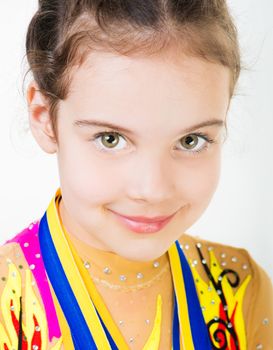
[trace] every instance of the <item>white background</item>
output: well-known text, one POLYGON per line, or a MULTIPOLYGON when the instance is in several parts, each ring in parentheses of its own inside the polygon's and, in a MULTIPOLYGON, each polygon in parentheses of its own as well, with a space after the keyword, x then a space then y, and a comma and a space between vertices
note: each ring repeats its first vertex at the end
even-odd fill
MULTIPOLYGON (((272 22, 273 8, 272 0, 232 0, 228 2, 238 27, 244 63, 249 68, 242 73, 237 91, 237 95, 233 98, 229 115, 229 138, 224 147, 221 180, 217 191, 210 205, 199 221, 186 232, 202 237, 202 238, 248 249, 253 258, 273 277, 273 158, 273 35, 273 26, 272 22)), ((25 36, 28 24, 36 9, 38 0, 11 0, 0 2, 0 41, 1 45, 0 66, 0 91, 1 113, 0 144, 0 243, 21 230, 31 222, 41 217, 58 186, 57 159, 42 152, 28 130, 27 109, 26 100, 23 93, 23 77, 27 69, 24 47, 25 36)))

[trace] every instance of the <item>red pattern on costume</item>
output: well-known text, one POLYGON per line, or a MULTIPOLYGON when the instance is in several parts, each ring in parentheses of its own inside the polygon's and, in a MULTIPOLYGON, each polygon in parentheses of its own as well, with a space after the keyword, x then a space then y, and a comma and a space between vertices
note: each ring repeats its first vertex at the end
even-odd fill
MULTIPOLYGON (((224 310, 222 302, 219 306, 219 316, 221 320, 225 322, 226 325, 229 321, 231 323, 234 331, 237 336, 237 333, 235 327, 235 322, 234 320, 238 302, 237 301, 231 317, 230 321, 227 320, 226 314, 224 310)), ((224 346, 225 342, 225 338, 223 334, 226 334, 226 326, 223 324, 221 323, 220 322, 217 330, 219 330, 223 332, 218 334, 219 341, 219 345, 220 347, 224 346)), ((235 341, 233 337, 231 337, 230 340, 230 347, 227 347, 226 350, 240 350, 240 344, 239 347, 236 347, 235 341)))
MULTIPOLYGON (((37 345, 39 349, 41 349, 42 341, 41 336, 41 332, 40 330, 38 331, 35 330, 32 340, 31 345, 31 350, 35 344, 36 345, 37 345)), ((40 327, 35 316, 36 315, 33 315, 34 325, 35 329, 37 327, 40 327)))
MULTIPOLYGON (((19 324, 19 319, 18 321, 13 310, 11 310, 11 312, 12 322, 17 334, 17 337, 19 337, 19 329, 20 325, 19 324)), ((28 343, 27 341, 24 333, 22 329, 22 345, 20 350, 27 350, 28 348, 28 343)), ((14 306, 13 305, 13 301, 11 298, 10 303, 10 307, 14 306)), ((7 350, 9 350, 8 347, 7 350)))

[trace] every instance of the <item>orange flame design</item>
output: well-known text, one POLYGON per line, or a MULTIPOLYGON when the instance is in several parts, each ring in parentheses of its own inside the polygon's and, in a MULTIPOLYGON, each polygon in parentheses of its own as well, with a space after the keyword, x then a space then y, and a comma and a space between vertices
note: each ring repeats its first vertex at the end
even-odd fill
MULTIPOLYGON (((46 317, 44 311, 37 298, 32 287, 32 282, 31 280, 32 274, 29 268, 25 270, 25 299, 24 303, 25 307, 25 324, 23 323, 22 316, 22 279, 20 273, 13 262, 9 259, 7 259, 9 269, 7 282, 1 296, 1 309, 4 322, 4 326, 0 321, 0 350, 10 350, 14 349, 27 350, 46 350, 48 346, 48 330, 46 317)), ((50 350, 60 350, 62 343, 62 338, 60 338, 56 344, 50 350)))

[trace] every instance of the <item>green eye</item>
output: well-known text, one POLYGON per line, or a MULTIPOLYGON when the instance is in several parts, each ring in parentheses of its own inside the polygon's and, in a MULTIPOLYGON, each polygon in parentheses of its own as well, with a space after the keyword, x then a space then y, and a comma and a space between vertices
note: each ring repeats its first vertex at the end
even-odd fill
POLYGON ((115 133, 112 132, 112 133, 102 135, 101 138, 102 144, 107 148, 112 148, 116 147, 116 146, 119 142, 119 135, 115 133))
POLYGON ((199 136, 194 134, 192 135, 188 135, 182 138, 181 141, 181 145, 187 149, 189 149, 190 150, 195 148, 198 144, 199 140, 199 136))

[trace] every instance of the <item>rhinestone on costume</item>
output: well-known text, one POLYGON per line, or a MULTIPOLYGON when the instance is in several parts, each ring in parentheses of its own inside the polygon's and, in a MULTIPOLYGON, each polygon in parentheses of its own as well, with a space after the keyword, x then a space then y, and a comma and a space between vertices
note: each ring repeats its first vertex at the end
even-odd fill
POLYGON ((262 322, 264 326, 265 325, 268 325, 269 323, 269 319, 268 318, 264 318, 262 322))
POLYGON ((24 247, 28 247, 29 245, 28 241, 27 243, 26 241, 23 245, 24 247))
POLYGON ((159 267, 160 263, 157 261, 156 260, 153 264, 153 265, 155 268, 159 267))
POLYGON ((238 261, 237 257, 233 256, 231 259, 232 262, 237 262, 238 261))
POLYGON ((228 328, 232 328, 232 323, 229 322, 227 325, 228 328))
POLYGON ((140 271, 139 274, 138 272, 136 276, 137 278, 138 279, 142 279, 144 277, 142 273, 140 271))
POLYGON ((123 320, 119 320, 119 325, 123 325, 124 323, 124 321, 123 320))
POLYGON ((222 281, 223 277, 221 276, 219 276, 218 279, 218 281, 222 281))
POLYGON ((227 264, 224 260, 222 263, 221 261, 221 266, 226 266, 227 264))
POLYGON ((12 277, 16 277, 16 272, 14 270, 12 273, 12 277))
POLYGON ((259 350, 263 349, 263 345, 261 344, 257 344, 256 347, 257 350, 259 350))
POLYGON ((203 306, 201 307, 202 311, 205 311, 206 307, 205 309, 205 306, 203 306))
POLYGON ((35 264, 31 264, 30 266, 29 264, 29 268, 32 270, 36 269, 35 268, 35 264))
POLYGON ((247 264, 243 264, 242 267, 243 270, 245 270, 249 267, 248 266, 247 264))
POLYGON ((213 298, 211 301, 212 306, 213 305, 215 304, 215 300, 213 298))
POLYGON ((11 306, 10 309, 12 311, 14 311, 15 307, 13 306, 11 306))
POLYGON ((35 255, 35 256, 37 259, 41 257, 41 255, 42 254, 38 253, 36 254, 35 255))
POLYGON ((84 262, 84 267, 87 269, 91 268, 90 267, 90 263, 87 261, 84 262))
POLYGON ((202 264, 206 264, 206 259, 202 259, 202 264))
POLYGON ((39 332, 40 330, 40 326, 36 326, 35 329, 36 332, 39 332))
POLYGON ((196 265, 198 264, 198 262, 195 258, 195 260, 193 260, 193 264, 196 265))
POLYGON ((146 319, 145 322, 146 324, 150 324, 150 320, 148 319, 146 319))
POLYGON ((216 316, 215 318, 214 316, 214 320, 217 321, 220 319, 216 316))
POLYGON ((33 345, 32 348, 34 350, 38 350, 39 349, 38 345, 33 345))
POLYGON ((221 256, 221 258, 226 258, 226 253, 222 253, 221 256))
POLYGON ((134 338, 130 337, 129 341, 131 344, 134 340, 134 338))
POLYGON ((213 249, 212 245, 211 247, 210 245, 208 248, 208 251, 212 251, 213 249))
POLYGON ((209 293, 210 292, 212 291, 212 287, 209 286, 208 289, 209 293))
POLYGON ((202 245, 199 241, 197 244, 198 249, 199 248, 203 247, 202 246, 202 245))
POLYGON ((190 249, 189 248, 189 244, 186 244, 185 247, 186 250, 190 249))
POLYGON ((124 281, 128 278, 124 275, 120 275, 119 279, 120 277, 120 281, 124 281))
POLYGON ((224 305, 224 310, 227 311, 228 309, 228 305, 224 305))
POLYGON ((104 273, 106 274, 110 274, 111 272, 111 271, 109 267, 105 267, 103 270, 104 273))
POLYGON ((33 224, 33 223, 29 225, 28 229, 31 230, 32 230, 34 225, 33 224))
POLYGON ((222 291, 221 290, 217 290, 217 294, 220 295, 222 294, 222 291))

